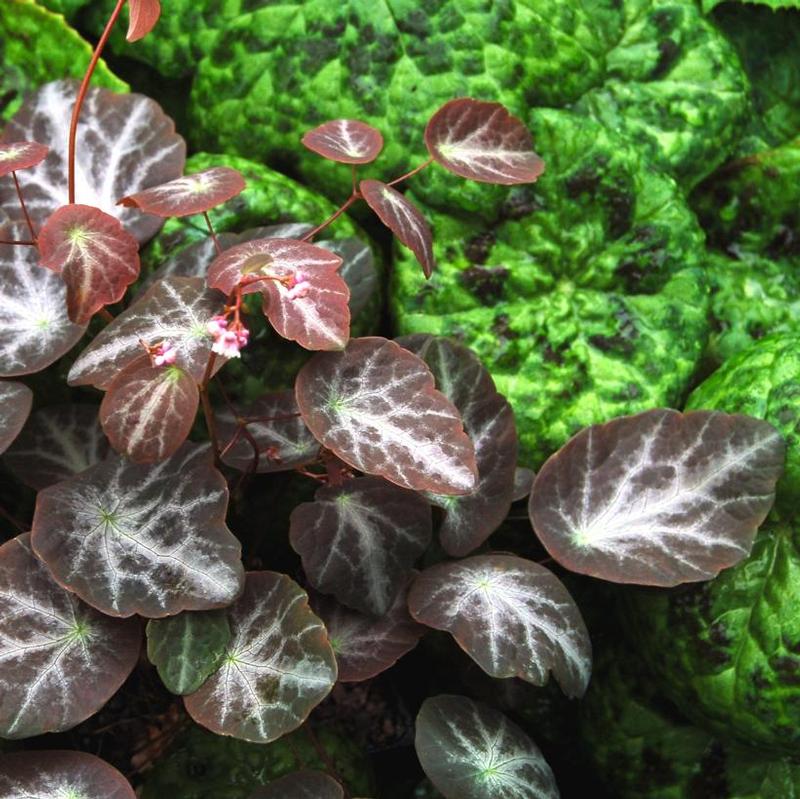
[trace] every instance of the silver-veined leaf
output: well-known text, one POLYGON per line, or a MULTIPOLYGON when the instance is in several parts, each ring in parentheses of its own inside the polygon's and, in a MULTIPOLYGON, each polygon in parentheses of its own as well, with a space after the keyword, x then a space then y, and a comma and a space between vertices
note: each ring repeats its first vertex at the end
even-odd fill
POLYGON ((344 799, 344 792, 340 784, 323 772, 303 770, 288 774, 256 790, 248 799, 344 799))
POLYGON ((302 138, 302 143, 309 149, 327 159, 346 164, 366 164, 375 160, 383 147, 383 137, 377 129, 361 121, 348 119, 338 119, 327 122, 308 132, 302 138))
POLYGON ((0 178, 13 172, 33 167, 43 161, 48 152, 49 148, 34 141, 17 141, 0 144, 0 178))
POLYGON ((17 437, 25 424, 31 409, 33 398, 33 392, 22 383, 14 381, 0 381, 0 453, 4 452, 17 437))
POLYGON ((129 12, 130 14, 128 30, 126 36, 127 42, 134 42, 140 40, 152 30, 158 21, 161 13, 161 9, 160 0, 129 0, 129 12))

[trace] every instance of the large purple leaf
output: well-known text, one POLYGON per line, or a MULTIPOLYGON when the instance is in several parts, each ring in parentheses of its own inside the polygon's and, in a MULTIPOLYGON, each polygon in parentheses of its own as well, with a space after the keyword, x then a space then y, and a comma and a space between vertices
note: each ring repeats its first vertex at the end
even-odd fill
POLYGON ((232 637, 221 666, 198 691, 184 698, 187 710, 194 720, 217 733, 259 743, 270 742, 299 727, 311 711, 330 691, 336 681, 336 662, 324 626, 310 610, 305 592, 285 575, 267 571, 248 573, 243 595, 228 611, 232 637))
POLYGON ((490 374, 475 354, 466 347, 446 338, 423 335, 414 335, 399 339, 398 343, 424 360, 433 373, 437 387, 453 403, 460 413, 467 433, 475 446, 479 478, 477 488, 468 495, 457 497, 445 497, 429 494, 428 498, 446 512, 439 530, 440 542, 447 553, 453 556, 464 556, 482 544, 500 525, 509 511, 513 496, 518 445, 513 412, 505 398, 497 392, 490 374))
POLYGON ((459 561, 440 563, 424 571, 412 584, 408 599, 411 616, 425 625, 450 632, 462 648, 491 676, 500 678, 517 677, 536 685, 545 685, 551 672, 564 692, 571 697, 581 696, 587 688, 591 671, 591 645, 586 627, 576 604, 563 585, 551 572, 538 564, 512 555, 490 554, 475 556, 459 561))
POLYGON ((290 544, 300 555, 310 583, 321 592, 332 594, 341 602, 358 610, 380 616, 388 612, 398 594, 407 583, 416 561, 428 547, 433 532, 430 504, 417 493, 399 487, 379 478, 368 476, 350 479, 339 485, 321 487, 316 493, 314 502, 302 503, 291 513, 290 544))
POLYGON ((535 531, 553 558, 571 570, 616 582, 664 586, 709 579, 748 556, 758 527, 774 503, 775 485, 783 470, 785 445, 778 431, 766 422, 751 417, 706 411, 682 413, 666 409, 658 409, 583 429, 544 464, 535 481, 529 507, 535 531))
POLYGON ((17 437, 25 424, 31 409, 33 398, 33 393, 28 387, 21 383, 14 381, 0 381, 0 453, 4 452, 17 437))
POLYGON ((462 696, 442 695, 426 699, 417 715, 415 746, 423 770, 446 799, 558 799, 559 794, 552 771, 540 751, 525 733, 498 711, 462 696))
POLYGON ((15 739, 69 729, 98 711, 123 683, 136 664, 141 642, 141 631, 137 621, 112 619, 100 613, 57 584, 44 564, 34 556, 30 546, 30 535, 26 533, 0 546, 0 737, 15 739))
POLYGON ((350 465, 362 471, 380 476, 403 487, 443 494, 465 494, 475 489, 477 470, 473 445, 464 431, 457 409, 435 388, 433 376, 422 360, 395 343, 379 337, 353 339, 342 353, 319 353, 300 370, 295 387, 299 408, 308 427, 321 443, 350 465))
POLYGON ((248 799, 344 799, 344 792, 340 784, 323 772, 304 770, 289 774, 264 786, 257 789, 248 799))
POLYGON ((0 177, 3 177, 15 171, 26 169, 35 166, 45 159, 49 148, 34 141, 17 141, 0 144, 0 177))
POLYGON ((327 159, 342 163, 355 165, 369 163, 375 160, 383 147, 383 137, 377 129, 361 121, 346 119, 337 119, 325 123, 306 133, 301 140, 304 146, 327 159))
POLYGON ((130 17, 128 30, 126 36, 127 42, 135 42, 147 35, 155 26, 161 14, 161 9, 160 0, 129 0, 130 17))
MULTIPOLYGON (((157 282, 135 303, 124 311, 99 333, 77 359, 70 370, 68 380, 71 385, 92 385, 106 391, 119 372, 144 354, 142 342, 153 347, 165 341, 171 343, 177 351, 175 366, 189 373, 198 384, 202 381, 211 352, 213 340, 207 330, 207 323, 224 308, 224 296, 207 287, 201 278, 186 278, 174 277, 157 282)), ((221 356, 216 359, 217 369, 225 362, 221 356)))
MULTIPOLYGON (((141 242, 148 241, 160 228, 164 221, 116 205, 118 198, 181 175, 185 161, 185 142, 175 131, 174 123, 153 100, 138 94, 116 94, 106 89, 91 87, 88 92, 78 127, 76 170, 76 202, 97 208, 121 221, 127 230, 141 242)), ((67 201, 67 148, 71 115, 78 90, 77 81, 63 80, 46 84, 28 99, 6 126, 0 141, 6 142, 32 138, 51 149, 46 159, 25 175, 25 199, 35 223, 40 226, 67 201)), ((17 203, 14 185, 3 180, 0 184, 0 207, 15 207, 17 203)))
POLYGON ((115 455, 74 477, 39 492, 33 521, 32 542, 37 555, 45 561, 56 579, 98 609, 113 616, 129 616, 135 613, 155 619, 180 612, 226 606, 240 594, 243 578, 239 543, 224 523, 228 499, 227 483, 212 464, 212 455, 208 447, 186 444, 171 458, 155 465, 137 465, 115 455))

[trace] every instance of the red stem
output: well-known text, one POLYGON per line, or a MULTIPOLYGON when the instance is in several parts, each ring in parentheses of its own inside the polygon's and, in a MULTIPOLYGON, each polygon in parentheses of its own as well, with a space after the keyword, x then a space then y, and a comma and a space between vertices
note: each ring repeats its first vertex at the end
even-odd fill
POLYGON ((18 198, 29 230, 31 234, 31 238, 35 243, 37 238, 36 232, 26 206, 23 197, 20 185, 15 171, 12 171, 11 173, 15 186, 18 198))
POLYGON ((393 186, 397 184, 412 177, 422 171, 433 163, 434 159, 431 157, 420 165, 407 173, 391 181, 386 185, 393 186))
POLYGON ((202 213, 204 217, 211 237, 215 247, 216 252, 218 256, 222 254, 222 249, 213 227, 209 216, 207 211, 202 213))
POLYGON ((216 353, 211 351, 202 382, 199 387, 200 391, 200 398, 206 424, 212 444, 215 460, 218 466, 220 459, 220 452, 219 441, 215 421, 208 394, 208 386, 216 359, 216 353))
POLYGON ((113 322, 115 317, 104 307, 97 312, 99 316, 103 319, 108 323, 113 322))
POLYGON ((346 202, 326 220, 301 238, 300 241, 309 241, 316 235, 332 223, 347 210, 358 200, 361 199, 360 193, 354 192, 346 202))
POLYGON ((6 240, 0 239, 0 244, 22 246, 36 246, 36 241, 16 240, 6 240))

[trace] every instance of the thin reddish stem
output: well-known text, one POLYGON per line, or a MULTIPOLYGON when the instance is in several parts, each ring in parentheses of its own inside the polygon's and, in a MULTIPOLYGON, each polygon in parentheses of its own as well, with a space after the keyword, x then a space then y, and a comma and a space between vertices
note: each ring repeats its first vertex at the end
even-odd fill
POLYGON ((15 186, 20 205, 26 221, 29 230, 31 234, 31 238, 35 243, 37 239, 37 235, 30 216, 26 207, 21 189, 20 184, 15 171, 12 171, 11 173, 15 186))
POLYGON ((220 451, 218 435, 215 421, 208 394, 208 386, 213 370, 216 359, 216 354, 212 351, 210 355, 202 381, 199 387, 201 403, 207 428, 209 433, 216 463, 219 464, 220 460, 220 451))
POLYGON ((6 240, 0 239, 0 244, 10 245, 17 246, 36 246, 36 241, 16 240, 6 240))
POLYGON ((216 252, 218 256, 222 254, 222 249, 218 239, 211 222, 208 212, 202 212, 205 220, 211 237, 215 247, 216 252))
POLYGON ((433 163, 434 159, 431 157, 420 165, 407 173, 391 181, 386 185, 393 186, 397 184, 412 177, 422 171, 433 163))
POLYGON ((113 322, 115 317, 109 312, 107 308, 103 307, 97 312, 100 317, 108 323, 113 322))
POLYGON ((361 195, 355 191, 348 200, 327 219, 300 239, 302 241, 309 241, 320 232, 331 224, 351 207, 357 200, 361 199, 361 195))

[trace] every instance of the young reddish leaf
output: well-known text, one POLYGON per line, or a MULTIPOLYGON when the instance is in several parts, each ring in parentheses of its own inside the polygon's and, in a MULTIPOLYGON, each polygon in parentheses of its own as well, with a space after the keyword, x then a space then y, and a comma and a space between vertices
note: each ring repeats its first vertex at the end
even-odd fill
POLYGON ((184 699, 186 709, 195 721, 216 733, 259 743, 268 743, 299 727, 311 711, 330 691, 336 681, 336 662, 324 626, 309 608, 306 593, 284 574, 264 571, 247 573, 244 594, 227 610, 233 637, 219 670, 208 679, 199 690, 184 699))
POLYGON ((100 409, 100 423, 113 448, 137 463, 151 463, 163 460, 176 452, 189 435, 199 406, 199 390, 196 382, 189 374, 174 366, 152 366, 148 355, 144 355, 120 372, 107 391, 100 409))
POLYGON ((302 137, 302 143, 310 150, 330 160, 347 164, 365 164, 374 161, 382 150, 384 142, 381 133, 373 127, 359 120, 340 119, 327 122, 308 132, 302 137))
POLYGON ((310 770, 304 770, 291 773, 271 782, 266 786, 258 788, 248 799, 344 799, 344 792, 340 784, 324 773, 310 770))
POLYGON ((129 0, 129 26, 126 37, 128 42, 134 42, 141 39, 149 33, 157 23, 161 13, 161 8, 159 0, 129 0))
MULTIPOLYGON (((154 285, 135 303, 124 311, 99 333, 73 364, 68 376, 69 385, 92 385, 106 391, 121 370, 143 355, 142 341, 151 347, 168 340, 178 352, 175 366, 187 372, 198 384, 202 381, 211 352, 213 340, 207 330, 208 322, 224 308, 223 295, 206 287, 203 279, 174 277, 160 281, 154 285)), ((215 371, 226 361, 221 355, 216 358, 215 371)))
POLYGON ((312 608, 325 624, 338 666, 338 681, 343 682, 357 682, 367 680, 390 668, 399 659, 414 648, 426 631, 425 627, 417 623, 410 617, 407 606, 407 591, 401 590, 397 594, 393 603, 385 615, 377 619, 345 607, 332 598, 317 594, 312 599, 312 608))
POLYGON ((206 212, 241 193, 245 187, 244 177, 237 170, 227 167, 214 167, 190 175, 179 177, 168 182, 122 198, 118 201, 119 205, 136 208, 145 213, 162 217, 182 217, 206 212))
POLYGON ((96 611, 56 583, 45 565, 33 555, 30 544, 30 534, 26 533, 0 546, 0 678, 0 737, 15 739, 70 729, 99 710, 119 688, 136 665, 140 647, 140 629, 137 621, 112 619, 96 611))
POLYGON ((308 427, 318 440, 348 464, 362 471, 380 476, 403 487, 443 494, 466 494, 475 489, 477 477, 474 447, 465 432, 457 409, 435 388, 433 376, 423 361, 395 343, 379 337, 353 339, 342 353, 319 353, 302 368, 297 378, 295 389, 298 405, 308 427))
POLYGON ((465 428, 475 447, 479 478, 477 488, 468 495, 457 497, 443 497, 428 493, 428 498, 446 512, 439 530, 439 539, 445 551, 452 556, 464 556, 482 544, 500 525, 508 513, 512 500, 518 445, 513 411, 504 397, 497 392, 491 376, 476 355, 466 347, 446 338, 422 335, 399 338, 398 343, 424 360, 433 373, 437 386, 460 412, 465 428))
POLYGON ((333 594, 341 602, 358 610, 380 616, 387 613, 412 572, 414 563, 427 548, 432 536, 431 508, 427 501, 417 494, 375 477, 361 477, 348 480, 340 485, 321 487, 316 493, 314 502, 302 503, 291 514, 290 543, 301 558, 310 583, 321 592, 333 594))
POLYGON ((536 563, 512 555, 490 554, 471 557, 460 561, 440 563, 424 571, 412 584, 408 599, 411 615, 422 624, 451 633, 459 645, 490 677, 518 677, 535 685, 545 685, 551 672, 565 693, 572 698, 582 696, 587 688, 591 671, 591 643, 578 607, 561 582, 548 570, 536 563))
POLYGON ((27 752, 14 752, 0 755, 0 798, 5 799, 136 799, 136 794, 130 784, 119 771, 92 754, 74 751, 31 751, 27 752))
POLYGON ((94 405, 75 405, 49 406, 34 412, 18 437, 4 456, 4 462, 17 479, 34 489, 39 490, 83 471, 106 457, 109 450, 109 444, 103 433, 98 420, 99 407, 94 405))
POLYGON ((515 502, 525 499, 530 495, 535 477, 535 472, 525 467, 517 467, 515 471, 513 492, 512 499, 515 502))
POLYGON ((48 155, 49 147, 33 141, 19 141, 0 144, 0 178, 13 172, 29 168, 37 165, 48 155))
POLYGON ((416 719, 415 749, 423 769, 429 778, 446 799, 558 799, 559 794, 552 771, 540 751, 525 733, 498 711, 462 696, 440 695, 425 700, 416 719))
POLYGON ((4 452, 20 434, 31 410, 33 398, 33 392, 24 384, 14 381, 0 381, 0 453, 4 452))
POLYGON ((403 245, 411 249, 422 267, 426 277, 430 277, 435 266, 435 262, 431 229, 420 211, 402 194, 387 184, 374 180, 363 180, 359 186, 359 190, 366 202, 403 245))
POLYGON ((544 163, 534 151, 531 134, 521 120, 511 115, 501 104, 462 98, 448 102, 437 111, 429 121, 425 133, 425 142, 431 156, 443 167, 459 176, 476 181, 508 185, 535 182, 544 170, 544 163))
MULTIPOLYGON (((106 89, 90 87, 79 120, 76 165, 76 202, 97 208, 121 221, 126 229, 141 243, 150 239, 162 226, 162 220, 117 206, 117 199, 181 175, 185 161, 186 143, 175 131, 174 123, 153 100, 138 94, 116 94, 106 89)), ((62 80, 44 85, 26 101, 7 125, 0 139, 3 143, 26 139, 35 139, 50 148, 48 156, 25 176, 25 202, 36 225, 41 227, 52 214, 64 205, 67 189, 67 148, 71 115, 79 87, 76 81, 62 80)), ((12 181, 0 181, 0 207, 17 209, 18 203, 12 181)))
POLYGON ((37 555, 43 559, 57 581, 103 612, 115 616, 140 615, 154 619, 186 611, 226 606, 240 594, 243 578, 240 544, 224 523, 228 499, 227 483, 212 464, 212 455, 208 447, 186 444, 171 458, 151 466, 133 464, 121 457, 112 456, 79 475, 38 492, 31 540, 37 555))
POLYGON ((544 464, 536 479, 529 506, 533 527, 552 557, 571 570, 616 582, 664 586, 709 579, 743 559, 750 552, 757 529, 774 503, 775 484, 783 469, 785 445, 779 433, 768 423, 748 416, 702 411, 683 414, 669 409, 657 409, 583 429, 544 464))
POLYGON ((123 228, 118 220, 95 208, 81 205, 67 205, 55 212, 46 222, 39 234, 38 244, 42 265, 61 275, 67 286, 67 302, 70 319, 77 324, 86 324, 98 310, 121 299, 129 285, 138 277, 140 266, 137 240, 123 228))

